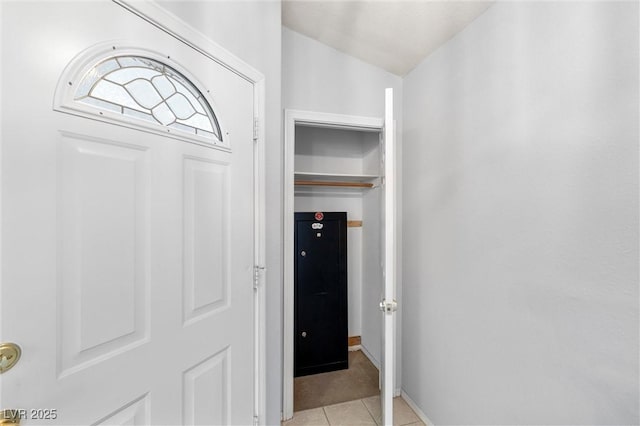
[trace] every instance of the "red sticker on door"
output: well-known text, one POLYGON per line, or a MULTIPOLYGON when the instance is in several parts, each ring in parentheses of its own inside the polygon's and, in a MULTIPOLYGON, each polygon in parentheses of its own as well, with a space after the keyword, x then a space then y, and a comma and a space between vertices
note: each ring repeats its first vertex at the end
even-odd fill
POLYGON ((315 220, 319 221, 323 220, 324 216, 322 212, 316 212, 315 215, 315 220))

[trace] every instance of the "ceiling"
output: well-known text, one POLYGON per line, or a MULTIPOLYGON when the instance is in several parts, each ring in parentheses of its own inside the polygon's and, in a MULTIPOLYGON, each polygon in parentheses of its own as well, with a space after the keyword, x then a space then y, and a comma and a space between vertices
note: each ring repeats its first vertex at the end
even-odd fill
POLYGON ((283 0, 282 19, 284 26, 317 40, 336 49, 400 76, 407 74, 427 56, 451 38, 492 5, 493 1, 464 1, 450 0, 442 1, 420 0, 362 0, 358 1, 336 0, 283 0))

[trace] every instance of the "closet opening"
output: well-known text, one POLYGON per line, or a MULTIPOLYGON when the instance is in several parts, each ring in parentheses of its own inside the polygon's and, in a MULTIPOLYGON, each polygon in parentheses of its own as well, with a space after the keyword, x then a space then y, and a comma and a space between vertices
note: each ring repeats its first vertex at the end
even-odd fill
POLYGON ((379 305, 383 289, 382 260, 383 228, 383 191, 381 187, 384 171, 383 164, 382 119, 345 116, 298 111, 286 111, 285 166, 285 277, 284 317, 285 321, 283 419, 289 419, 294 412, 356 400, 372 405, 371 411, 379 410, 382 323, 379 305))

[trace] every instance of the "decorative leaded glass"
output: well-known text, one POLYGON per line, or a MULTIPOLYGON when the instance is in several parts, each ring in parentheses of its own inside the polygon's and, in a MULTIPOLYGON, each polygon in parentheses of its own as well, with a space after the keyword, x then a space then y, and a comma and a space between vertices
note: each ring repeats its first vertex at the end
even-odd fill
POLYGON ((122 115, 155 123, 189 133, 211 138, 215 137, 222 142, 221 132, 216 118, 209 104, 202 94, 192 83, 176 70, 153 59, 136 56, 121 56, 100 62, 87 72, 78 86, 74 100, 99 108, 121 113, 122 115))

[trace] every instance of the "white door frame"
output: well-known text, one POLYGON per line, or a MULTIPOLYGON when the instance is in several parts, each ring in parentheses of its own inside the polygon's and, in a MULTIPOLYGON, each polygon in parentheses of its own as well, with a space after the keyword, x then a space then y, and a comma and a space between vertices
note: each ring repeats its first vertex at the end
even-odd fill
POLYGON ((265 349, 266 321, 265 286, 266 277, 265 260, 266 239, 265 176, 265 116, 266 112, 265 95, 265 78, 263 74, 185 22, 163 8, 152 0, 111 0, 192 48, 241 77, 253 85, 255 131, 254 136, 255 147, 254 153, 254 257, 256 288, 254 295, 254 372, 254 424, 266 424, 266 353, 265 349))
POLYGON ((283 194, 284 204, 283 208, 284 220, 283 234, 284 238, 283 252, 284 272, 283 307, 283 411, 282 416, 284 421, 293 417, 293 381, 294 373, 293 369, 294 322, 293 314, 294 292, 294 265, 293 261, 294 243, 294 193, 295 126, 301 124, 317 127, 383 132, 384 122, 382 118, 365 117, 286 109, 284 115, 284 182, 283 194))

